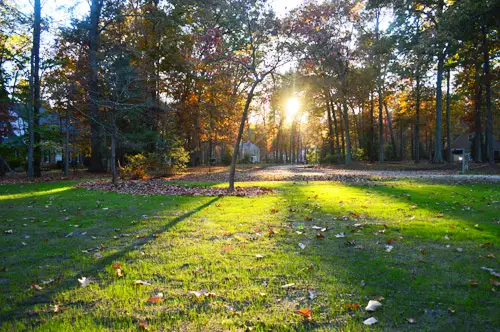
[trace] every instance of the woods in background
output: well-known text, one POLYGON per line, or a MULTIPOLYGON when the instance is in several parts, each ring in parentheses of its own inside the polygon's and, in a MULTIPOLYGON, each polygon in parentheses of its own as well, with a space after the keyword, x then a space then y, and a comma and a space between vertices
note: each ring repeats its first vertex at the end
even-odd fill
POLYGON ((401 0, 353 0, 309 1, 278 18, 269 2, 261 0, 207 1, 111 0, 91 0, 88 15, 64 25, 51 22, 37 0, 32 15, 23 14, 11 1, 0 2, 0 123, 2 128, 0 154, 12 168, 26 168, 30 178, 40 176, 41 170, 59 161, 67 175, 71 164, 85 166, 92 172, 111 170, 115 181, 118 168, 130 162, 130 156, 141 154, 149 162, 169 169, 187 164, 195 166, 212 163, 232 164, 233 176, 241 142, 251 141, 260 148, 261 162, 283 163, 316 162, 349 164, 352 160, 383 161, 390 160, 428 160, 438 163, 452 160, 452 142, 463 133, 471 142, 471 154, 475 161, 494 164, 500 131, 498 123, 500 6, 496 1, 401 0), (287 111, 287 102, 291 97, 300 101, 300 110, 294 115, 287 111))

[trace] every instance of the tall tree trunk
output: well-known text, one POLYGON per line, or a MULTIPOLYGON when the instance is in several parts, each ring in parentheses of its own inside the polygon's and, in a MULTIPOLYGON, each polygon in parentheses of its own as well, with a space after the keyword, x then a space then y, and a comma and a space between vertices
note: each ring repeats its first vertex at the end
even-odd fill
POLYGON ((345 98, 343 102, 344 117, 345 141, 346 148, 345 159, 345 164, 348 165, 351 163, 352 159, 351 147, 351 143, 349 129, 348 108, 345 98))
POLYGON ((328 124, 328 136, 329 154, 333 156, 335 153, 334 146, 333 123, 332 116, 330 112, 330 105, 329 96, 328 92, 325 92, 326 104, 326 108, 328 124))
POLYGON ((41 160, 40 137, 39 128, 40 98, 40 90, 39 69, 40 61, 39 57, 41 25, 41 5, 40 0, 34 0, 34 14, 33 37, 33 42, 31 54, 30 94, 30 101, 28 105, 29 147, 28 145, 28 177, 31 181, 35 177, 41 177, 41 160))
POLYGON ((112 113, 113 111, 112 118, 112 123, 111 144, 111 163, 112 179, 112 183, 116 185, 117 183, 117 175, 116 154, 116 126, 115 111, 113 108, 112 113))
POLYGON ((447 135, 446 142, 447 142, 446 157, 447 162, 452 162, 451 143, 451 136, 450 115, 450 103, 451 99, 450 90, 450 68, 448 68, 447 71, 446 77, 447 81, 446 94, 446 137, 447 135))
POLYGON ((442 150, 442 83, 444 67, 444 59, 445 55, 443 50, 439 50, 438 57, 438 65, 436 87, 436 123, 434 143, 435 143, 433 162, 436 163, 443 163, 442 150))
POLYGON ((102 163, 102 154, 101 127, 99 111, 99 98, 98 75, 98 65, 97 56, 99 36, 99 23, 103 1, 104 0, 92 0, 91 4, 90 13, 89 42, 88 54, 89 60, 89 66, 88 89, 89 96, 88 107, 91 120, 90 126, 91 128, 91 157, 89 171, 92 172, 104 172, 104 167, 102 163))
POLYGON ((34 63, 34 101, 33 99, 34 107, 34 115, 33 119, 34 123, 34 177, 41 177, 41 137, 39 129, 40 124, 39 120, 41 104, 40 87, 40 78, 39 74, 40 62, 39 54, 40 46, 41 24, 41 7, 40 0, 34 0, 34 22, 33 45, 34 53, 33 51, 34 63))
POLYGON ((476 52, 475 73, 476 94, 475 99, 475 128, 474 149, 475 147, 474 154, 474 160, 479 163, 483 161, 481 148, 482 142, 482 136, 481 113, 482 89, 482 85, 480 81, 480 71, 481 71, 480 67, 479 54, 476 52))
POLYGON ((371 163, 374 163, 375 157, 375 143, 374 122, 374 108, 373 91, 370 91, 370 132, 369 153, 369 158, 371 163))
POLYGON ((70 161, 69 154, 70 154, 69 149, 70 134, 69 133, 70 112, 70 108, 71 102, 70 96, 68 96, 68 99, 66 107, 65 122, 65 131, 64 152, 64 172, 65 176, 69 176, 69 159, 70 161))
POLYGON ((234 146, 229 175, 229 186, 228 188, 230 192, 234 192, 235 172, 236 164, 239 151, 239 148, 244 129, 248 114, 249 109, 254 93, 254 91, 260 80, 255 80, 250 89, 247 95, 246 101, 241 119, 236 141, 234 146))
POLYGON ((337 161, 340 162, 341 158, 340 146, 339 133, 337 118, 335 111, 335 107, 332 98, 330 98, 330 107, 332 114, 334 126, 335 133, 336 147, 337 161))
POLYGON ((390 113, 388 109, 387 103, 384 104, 385 107, 389 130, 391 139, 391 143, 393 151, 393 158, 396 159, 397 159, 397 152, 396 139, 393 130, 392 123, 392 119, 390 113))
POLYGON ((487 121, 486 128, 487 148, 488 146, 487 153, 488 161, 490 165, 494 166, 495 162, 494 155, 495 143, 493 139, 493 116, 492 112, 491 91, 490 63, 488 38, 487 33, 486 26, 484 25, 482 26, 483 48, 483 57, 484 67, 483 71, 486 90, 486 103, 487 121))
POLYGON ((379 128, 379 162, 382 163, 384 162, 384 140, 383 119, 383 100, 382 89, 380 85, 378 87, 378 106, 379 112, 378 116, 379 128))
POLYGON ((341 160, 345 162, 346 151, 345 138, 344 133, 345 135, 344 126, 345 128, 343 118, 344 118, 342 110, 342 104, 338 104, 339 116, 339 129, 341 141, 341 159, 339 159, 339 161, 341 160))
MULTIPOLYGON (((420 70, 420 58, 418 58, 416 65, 415 75, 416 83, 415 93, 416 97, 415 104, 416 114, 414 134, 414 137, 412 137, 412 153, 416 164, 420 163, 420 102, 420 87, 421 83, 420 70)), ((416 43, 419 44, 420 28, 420 17, 417 17, 416 24, 416 43)), ((419 54, 416 56, 418 57, 421 55, 419 54)))

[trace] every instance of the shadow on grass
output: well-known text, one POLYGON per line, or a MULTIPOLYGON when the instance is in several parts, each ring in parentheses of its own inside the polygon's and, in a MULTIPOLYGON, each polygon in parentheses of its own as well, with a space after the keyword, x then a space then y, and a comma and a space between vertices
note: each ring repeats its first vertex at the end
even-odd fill
MULTIPOLYGON (((320 313, 333 324, 326 326, 317 325, 318 328, 345 329, 348 321, 358 321, 356 329, 360 329, 362 320, 374 315, 384 329, 395 330, 439 330, 451 326, 472 330, 489 330, 500 323, 499 318, 494 314, 499 307, 487 289, 478 291, 468 285, 467 281, 473 276, 481 275, 480 263, 464 264, 476 260, 481 249, 476 244, 476 249, 466 253, 454 254, 452 249, 447 249, 443 241, 436 241, 426 236, 421 237, 407 236, 406 231, 393 222, 387 227, 383 226, 384 221, 368 213, 364 219, 347 212, 337 203, 346 197, 330 195, 326 199, 320 188, 298 186, 283 191, 283 197, 287 199, 289 209, 297 211, 282 219, 293 228, 286 236, 279 239, 279 248, 289 254, 289 262, 303 267, 312 266, 311 275, 302 279, 297 276, 297 286, 306 285, 297 295, 287 291, 286 296, 313 310, 313 315, 320 313), (347 304, 356 303, 363 307, 378 296, 384 296, 383 308, 375 313, 349 309, 347 304), (316 300, 309 300, 304 294, 308 288, 315 288, 320 298, 327 297, 320 306, 316 300), (326 238, 317 238, 316 233, 322 233, 311 226, 327 227, 331 229, 323 233, 326 238), (387 239, 395 239, 391 244, 395 248, 390 253, 386 251, 387 239), (411 317, 417 318, 418 326, 410 326, 406 320, 411 317), (294 234, 303 224, 303 235, 294 234), (461 313, 454 315, 449 312, 450 307, 461 313), (305 250, 298 249, 298 243, 306 244, 305 250), (334 236, 341 232, 346 233, 343 239, 334 236), (366 223, 361 228, 353 225, 366 223), (293 202, 306 202, 307 205, 298 204, 293 202)), ((388 205, 403 201, 412 204, 403 194, 410 193, 413 198, 425 199, 425 194, 396 188, 378 187, 353 187, 376 195, 373 199, 379 197, 390 198, 388 205)), ((468 223, 474 222, 456 212, 453 216, 468 223)), ((439 197, 445 202, 452 202, 446 197, 439 197)))
MULTIPOLYGON (((82 276, 93 275, 98 271, 102 269, 123 257, 129 252, 134 250, 138 250, 143 246, 156 240, 155 236, 169 231, 173 227, 187 218, 208 207, 220 199, 220 197, 215 197, 201 205, 175 218, 164 225, 156 228, 149 234, 140 239, 136 239, 116 252, 99 260, 94 264, 80 271, 75 271, 70 275, 65 275, 61 282, 52 287, 47 287, 35 293, 32 293, 25 299, 16 303, 10 308, 0 314, 0 322, 7 323, 14 322, 18 319, 26 317, 26 307, 37 304, 46 303, 52 303, 55 296, 59 293, 77 287, 77 277, 82 276)), ((35 327, 37 323, 35 317, 35 327)))

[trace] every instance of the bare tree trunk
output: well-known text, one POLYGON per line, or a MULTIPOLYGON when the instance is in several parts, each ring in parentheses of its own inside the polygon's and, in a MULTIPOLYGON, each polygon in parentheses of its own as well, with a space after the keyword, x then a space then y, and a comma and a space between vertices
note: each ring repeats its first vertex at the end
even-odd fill
POLYGON ((379 126, 379 162, 382 163, 384 162, 384 140, 383 119, 383 102, 382 89, 380 85, 379 84, 378 90, 378 94, 379 114, 378 118, 379 126))
POLYGON ((31 53, 30 93, 30 100, 28 104, 28 126, 29 134, 28 157, 28 177, 31 181, 35 177, 40 177, 41 173, 40 162, 41 162, 40 137, 38 130, 39 124, 40 98, 39 64, 40 60, 39 58, 41 25, 41 7, 40 0, 34 0, 34 7, 33 43, 31 53))
POLYGON ((112 120, 112 125, 111 146, 111 163, 112 179, 112 183, 116 185, 117 184, 117 180, 116 149, 116 126, 115 111, 113 108, 112 113, 113 111, 112 120))
POLYGON ((351 143, 349 129, 348 108, 346 101, 344 99, 343 104, 344 113, 345 133, 345 139, 346 149, 345 160, 345 164, 348 165, 350 164, 352 160, 351 147, 351 143))
POLYGON ((482 158, 481 148, 482 142, 481 110, 482 90, 482 86, 480 82, 480 69, 479 54, 476 54, 475 73, 476 94, 475 99, 475 136, 474 140, 475 144, 474 157, 475 161, 479 163, 483 161, 482 158))
POLYGON ((375 147, 374 136, 374 108, 373 91, 370 91, 370 132, 369 153, 369 158, 371 163, 374 163, 375 156, 375 152, 374 147, 375 147))
POLYGON ((240 144, 248 114, 249 109, 254 93, 254 91, 260 80, 255 80, 249 92, 248 92, 245 105, 241 119, 236 142, 234 146, 229 175, 229 186, 228 188, 230 192, 234 192, 235 172, 236 164, 239 151, 240 144))
POLYGON ((69 176, 69 146, 70 136, 69 132, 70 112, 70 105, 71 101, 69 97, 68 96, 67 106, 66 104, 65 125, 65 133, 64 154, 64 172, 65 176, 69 176))
POLYGON ((491 86, 490 67, 490 63, 489 46, 487 33, 485 24, 482 27, 484 67, 483 72, 485 78, 486 92, 486 107, 487 115, 486 136, 488 144, 488 148, 487 153, 489 165, 495 166, 494 152, 495 144, 493 138, 493 118, 491 96, 491 86))
POLYGON ((341 158, 340 147, 339 132, 337 119, 335 111, 335 107, 333 102, 331 98, 330 99, 330 107, 332 114, 334 126, 336 143, 336 147, 337 161, 340 162, 341 158))
POLYGON ((433 162, 436 163, 443 163, 442 150, 442 83, 444 67, 444 51, 440 49, 438 56, 438 65, 436 87, 436 123, 434 143, 435 143, 433 162))
POLYGON ((99 22, 103 0, 92 0, 91 4, 90 13, 89 44, 88 52, 89 60, 89 66, 88 89, 89 96, 88 107, 91 120, 90 124, 91 130, 91 157, 89 171, 92 172, 104 172, 104 168, 102 164, 101 124, 99 122, 100 118, 99 111, 99 98, 98 75, 98 67, 97 56, 99 33, 99 22))
POLYGON ((388 124, 391 139, 391 143, 393 150, 393 155, 394 159, 397 159, 397 149, 395 136, 393 130, 392 123, 392 119, 390 113, 388 109, 387 103, 384 104, 385 107, 388 124))
POLYGON ((452 162, 451 143, 451 137, 450 116, 450 102, 451 98, 450 91, 450 68, 448 68, 447 71, 446 77, 447 81, 446 94, 446 134, 447 136, 446 141, 447 141, 446 158, 447 162, 452 162))
POLYGON ((328 93, 327 91, 325 96, 326 100, 326 107, 328 123, 328 139, 329 149, 330 155, 334 156, 335 150, 334 152, 333 131, 333 124, 332 117, 330 111, 330 106, 328 93))

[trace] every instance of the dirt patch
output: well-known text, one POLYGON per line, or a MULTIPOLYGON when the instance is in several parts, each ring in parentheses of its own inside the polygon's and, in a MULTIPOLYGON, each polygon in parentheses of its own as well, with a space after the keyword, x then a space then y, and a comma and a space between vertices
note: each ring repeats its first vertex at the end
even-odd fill
POLYGON ((167 184, 163 179, 156 179, 155 180, 139 181, 121 181, 115 185, 108 181, 104 180, 83 182, 74 186, 78 188, 85 188, 89 190, 99 190, 138 195, 164 195, 187 196, 232 196, 251 197, 269 194, 273 192, 271 188, 255 187, 235 187, 235 192, 229 192, 227 188, 211 187, 192 187, 167 184))

